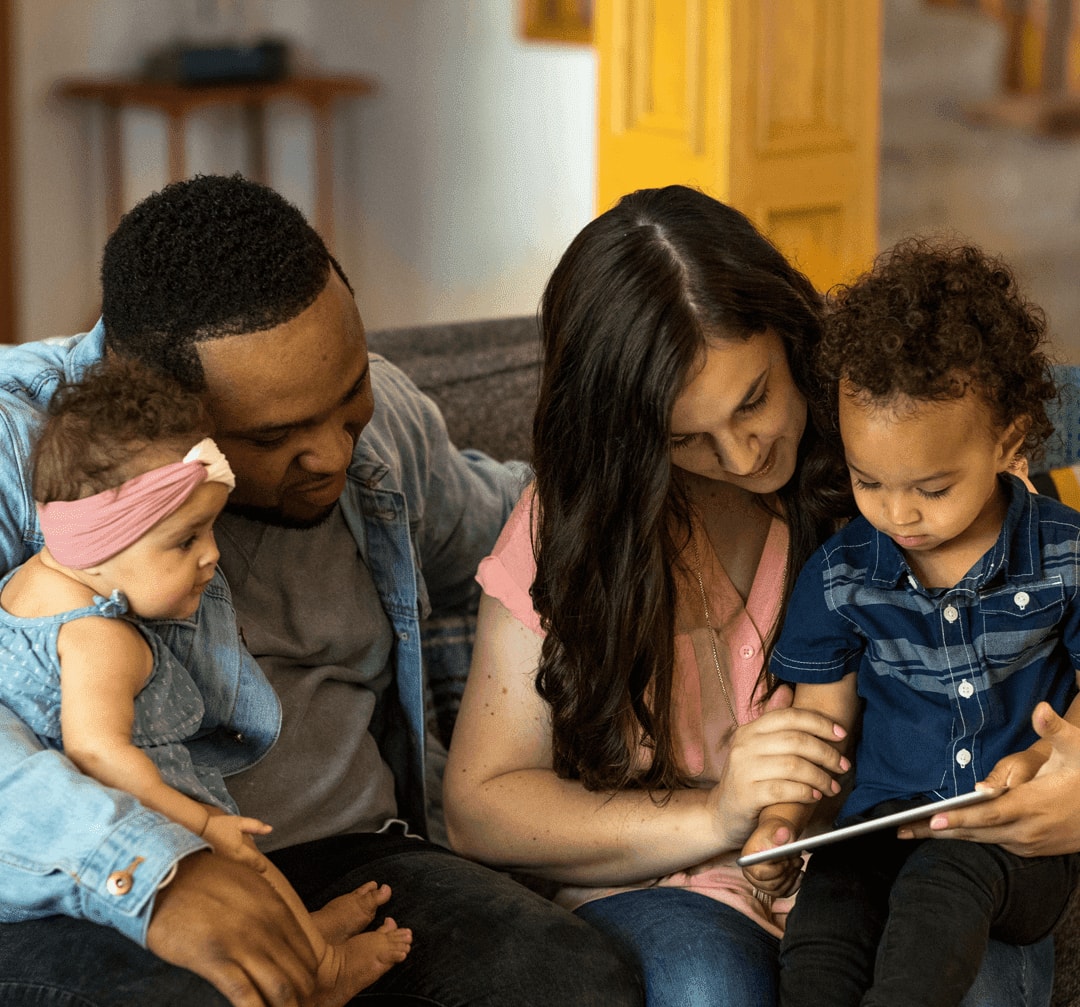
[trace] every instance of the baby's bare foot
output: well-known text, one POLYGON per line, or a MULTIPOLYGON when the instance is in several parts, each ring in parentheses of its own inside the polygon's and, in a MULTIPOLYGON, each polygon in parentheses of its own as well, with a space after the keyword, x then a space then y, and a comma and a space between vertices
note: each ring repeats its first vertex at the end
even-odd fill
POLYGON ((340 944, 349 938, 364 931, 373 921, 379 908, 387 902, 391 895, 391 887, 371 881, 352 891, 331 901, 321 909, 311 914, 316 927, 329 944, 340 944))
POLYGON ((355 994, 369 986, 407 956, 411 947, 413 933, 407 928, 399 928, 393 919, 387 918, 377 930, 354 935, 342 943, 328 946, 317 974, 319 1007, 342 1007, 350 1001, 355 994))

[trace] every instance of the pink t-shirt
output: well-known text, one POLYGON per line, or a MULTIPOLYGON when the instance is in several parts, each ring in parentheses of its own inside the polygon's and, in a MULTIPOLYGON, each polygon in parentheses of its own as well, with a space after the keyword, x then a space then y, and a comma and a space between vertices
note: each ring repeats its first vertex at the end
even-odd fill
MULTIPOLYGON (((787 560, 788 532, 784 521, 774 517, 746 604, 734 587, 700 528, 694 529, 713 629, 716 633, 717 655, 739 724, 751 721, 763 711, 756 703, 765 642, 776 629, 787 560)), ((687 570, 675 569, 678 594, 673 693, 673 726, 683 768, 704 789, 716 783, 726 762, 733 730, 729 708, 717 676, 694 565, 693 547, 687 546, 687 570)), ((569 886, 562 888, 555 899, 568 908, 623 891, 658 885, 684 888, 717 899, 756 920, 766 929, 779 937, 791 899, 776 900, 770 908, 757 898, 734 860, 740 851, 731 851, 707 862, 661 878, 631 886, 596 888, 569 886)), ((542 632, 529 592, 535 573, 531 534, 532 491, 524 493, 492 551, 481 563, 476 577, 487 594, 499 601, 522 623, 538 635, 542 632)))

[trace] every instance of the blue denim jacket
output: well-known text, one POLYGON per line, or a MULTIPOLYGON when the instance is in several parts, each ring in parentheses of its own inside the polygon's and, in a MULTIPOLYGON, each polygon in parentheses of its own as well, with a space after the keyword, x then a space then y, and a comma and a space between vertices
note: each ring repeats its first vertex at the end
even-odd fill
MULTIPOLYGON (((375 416, 357 444, 342 502, 346 521, 366 556, 396 638, 396 680, 407 736, 384 752, 396 776, 402 815, 418 825, 426 821, 424 688, 419 623, 433 607, 459 609, 475 597, 474 573, 509 514, 522 485, 522 472, 475 452, 457 452, 449 442, 440 413, 396 367, 372 355, 375 416)), ((207 846, 205 841, 122 793, 83 776, 62 754, 45 748, 20 720, 0 706, 0 923, 64 913, 111 926, 144 945, 156 888, 180 858, 207 846), (130 889, 114 884, 118 871, 131 874, 130 889)), ((229 587, 218 572, 194 620, 155 622, 161 640, 194 673, 209 655, 219 673, 207 695, 201 758, 214 762, 226 777, 251 764, 276 736, 280 720, 276 702, 260 690, 266 682, 239 640, 229 587), (213 730, 240 710, 266 727, 253 738, 213 730)), ((35 429, 59 381, 75 379, 102 355, 104 333, 100 321, 91 332, 67 339, 0 348, 0 573, 20 564, 42 547, 26 466, 35 429)))

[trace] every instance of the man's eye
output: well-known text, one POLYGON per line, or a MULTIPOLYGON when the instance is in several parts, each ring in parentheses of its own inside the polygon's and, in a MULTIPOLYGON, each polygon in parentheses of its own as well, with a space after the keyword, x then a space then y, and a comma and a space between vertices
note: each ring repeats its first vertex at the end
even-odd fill
POLYGON ((273 437, 265 438, 249 438, 249 443, 257 449, 270 449, 281 446, 288 439, 288 434, 284 433, 273 437))

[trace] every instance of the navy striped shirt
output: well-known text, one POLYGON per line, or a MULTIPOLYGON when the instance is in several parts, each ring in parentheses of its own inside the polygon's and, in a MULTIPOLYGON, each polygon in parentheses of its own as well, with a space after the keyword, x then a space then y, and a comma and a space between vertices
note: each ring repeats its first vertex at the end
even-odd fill
POLYGON ((1028 492, 1018 478, 1004 476, 1010 502, 998 541, 953 588, 922 588, 895 543, 860 516, 824 544, 801 571, 769 669, 783 682, 828 683, 856 671, 858 692, 864 703, 861 737, 856 754, 855 786, 839 817, 845 821, 890 798, 945 797, 969 791, 1004 756, 1029 746, 1038 739, 1030 724, 1032 709, 1043 699, 1063 714, 1076 691, 1075 671, 1080 665, 1080 514, 1057 501, 1028 492))

